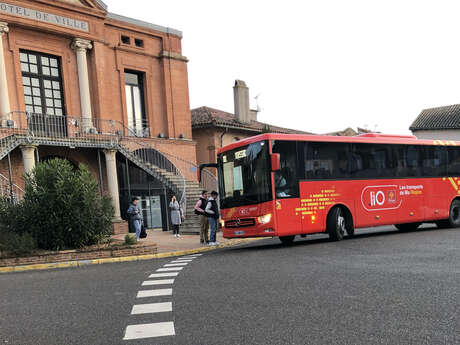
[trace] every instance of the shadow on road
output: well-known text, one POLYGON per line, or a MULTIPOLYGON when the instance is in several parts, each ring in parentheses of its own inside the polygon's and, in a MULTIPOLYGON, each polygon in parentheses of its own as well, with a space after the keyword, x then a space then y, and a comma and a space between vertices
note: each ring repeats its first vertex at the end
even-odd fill
MULTIPOLYGON (((227 248, 228 251, 235 252, 242 252, 256 250, 271 250, 282 249, 288 247, 295 247, 316 245, 331 242, 326 234, 315 234, 313 235, 309 235, 305 238, 301 238, 300 236, 296 236, 296 240, 289 246, 284 245, 275 238, 276 241, 269 243, 264 242, 260 244, 260 242, 256 242, 239 247, 227 248)), ((418 230, 402 232, 394 228, 390 229, 386 226, 384 231, 377 227, 373 230, 364 230, 367 231, 361 234, 359 228, 356 234, 351 238, 345 237, 343 241, 356 241, 361 239, 388 236, 408 236, 419 233, 437 231, 447 231, 453 229, 440 229, 433 225, 426 225, 418 230)))

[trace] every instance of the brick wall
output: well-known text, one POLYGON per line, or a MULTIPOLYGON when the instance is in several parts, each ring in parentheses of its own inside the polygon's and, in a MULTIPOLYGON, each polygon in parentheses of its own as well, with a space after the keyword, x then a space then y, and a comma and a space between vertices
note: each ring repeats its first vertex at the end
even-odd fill
POLYGON ((148 245, 122 246, 102 249, 95 249, 83 251, 72 250, 56 252, 49 252, 39 255, 35 255, 26 257, 10 258, 4 258, 0 259, 0 267, 9 266, 52 263, 82 260, 100 259, 104 258, 132 256, 154 254, 158 253, 156 244, 150 244, 148 245))

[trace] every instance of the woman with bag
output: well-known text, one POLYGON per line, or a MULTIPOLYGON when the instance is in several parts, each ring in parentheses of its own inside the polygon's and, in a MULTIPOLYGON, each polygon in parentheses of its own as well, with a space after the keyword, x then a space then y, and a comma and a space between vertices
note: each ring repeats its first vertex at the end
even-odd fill
POLYGON ((174 237, 179 238, 180 238, 179 229, 179 227, 183 218, 183 212, 182 208, 177 200, 175 195, 173 195, 171 201, 169 205, 169 207, 171 210, 171 220, 173 228, 173 233, 174 237))

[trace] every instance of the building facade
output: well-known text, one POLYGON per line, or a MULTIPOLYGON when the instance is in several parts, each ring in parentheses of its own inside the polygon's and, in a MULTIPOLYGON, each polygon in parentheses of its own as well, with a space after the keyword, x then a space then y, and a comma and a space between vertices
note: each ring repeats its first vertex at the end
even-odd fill
POLYGON ((188 86, 187 59, 182 55, 180 31, 111 13, 101 0, 4 0, 0 5, 0 193, 19 196, 24 186, 23 174, 29 172, 37 162, 55 157, 67 159, 77 166, 81 163, 86 164, 100 183, 102 192, 109 193, 114 202, 116 221, 123 217, 129 199, 133 196, 141 197, 145 216, 149 227, 167 227, 167 201, 173 193, 186 204, 186 196, 194 198, 198 188, 195 171, 196 146, 192 139, 188 86))
MULTIPOLYGON (((258 121, 257 116, 257 111, 250 109, 249 94, 249 89, 244 81, 240 80, 236 80, 233 88, 235 113, 234 114, 205 106, 191 110, 192 118, 192 136, 198 147, 196 159, 198 165, 208 163, 215 163, 217 158, 217 151, 222 147, 234 142, 253 136, 268 132, 275 133, 298 134, 313 134, 306 132, 274 126, 258 121)), ((201 178, 210 178, 206 175, 201 178)))

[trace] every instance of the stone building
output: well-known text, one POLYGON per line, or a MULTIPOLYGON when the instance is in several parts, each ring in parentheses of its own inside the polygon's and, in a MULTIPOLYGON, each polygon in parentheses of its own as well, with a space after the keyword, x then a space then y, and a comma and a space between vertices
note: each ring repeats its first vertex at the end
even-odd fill
POLYGON ((187 196, 195 200, 199 187, 196 181, 195 166, 196 146, 192 139, 188 89, 187 60, 182 54, 180 31, 111 13, 101 0, 4 0, 0 5, 0 194, 19 199, 24 185, 23 174, 30 171, 38 161, 59 157, 69 160, 77 167, 80 162, 86 165, 101 184, 101 192, 109 193, 113 199, 117 221, 123 217, 131 196, 141 196, 143 211, 148 227, 168 227, 167 205, 171 193, 187 205, 187 196))
MULTIPOLYGON (((240 80, 236 80, 233 88, 234 92, 234 114, 204 106, 192 110, 192 136, 198 147, 196 159, 198 165, 205 163, 216 163, 217 151, 222 147, 239 140, 267 132, 293 134, 311 134, 311 133, 285 128, 274 126, 257 120, 257 111, 250 109, 249 94, 249 89, 244 81, 240 80)), ((206 179, 206 176, 201 177, 206 179)))
POLYGON ((416 137, 421 139, 450 140, 460 140, 460 104, 424 109, 414 121, 409 128, 416 137))

